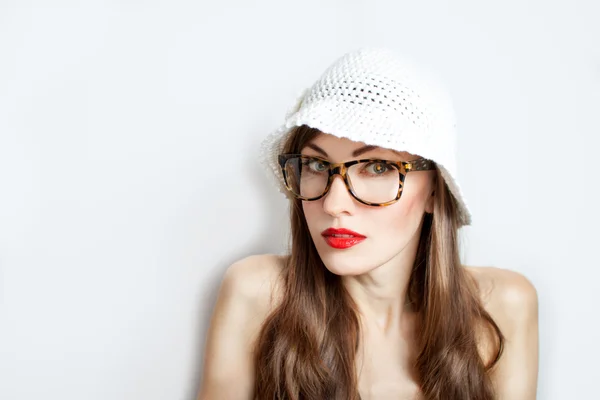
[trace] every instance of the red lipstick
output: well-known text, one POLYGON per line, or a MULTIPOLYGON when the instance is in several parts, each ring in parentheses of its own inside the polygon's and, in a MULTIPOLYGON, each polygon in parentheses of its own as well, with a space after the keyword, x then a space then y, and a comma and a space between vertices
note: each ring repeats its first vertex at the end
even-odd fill
POLYGON ((342 228, 340 229, 332 228, 328 228, 321 233, 325 240, 328 245, 334 248, 339 249, 344 249, 349 248, 361 242, 366 238, 365 236, 350 230, 342 228))

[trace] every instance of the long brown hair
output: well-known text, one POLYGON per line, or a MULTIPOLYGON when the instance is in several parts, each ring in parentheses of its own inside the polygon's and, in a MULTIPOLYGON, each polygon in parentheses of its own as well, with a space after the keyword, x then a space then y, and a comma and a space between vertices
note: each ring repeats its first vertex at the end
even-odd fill
MULTIPOLYGON (((328 271, 320 258, 310 236, 300 200, 293 200, 290 208, 292 245, 290 255, 283 270, 283 294, 281 302, 265 320, 255 345, 255 399, 328 399, 351 400, 360 399, 355 363, 360 331, 357 306, 342 284, 341 277, 328 271)), ((482 306, 475 283, 461 265, 459 256, 457 206, 437 167, 437 175, 433 214, 424 213, 419 245, 408 289, 407 296, 418 316, 418 356, 414 367, 424 399, 492 400, 493 392, 489 371, 498 361, 502 353, 504 338, 498 326, 482 306), (482 325, 494 335, 495 355, 486 366, 479 352, 476 333, 482 325)), ((292 132, 284 147, 285 152, 299 153, 306 143, 313 139, 321 131, 303 125, 292 132)))

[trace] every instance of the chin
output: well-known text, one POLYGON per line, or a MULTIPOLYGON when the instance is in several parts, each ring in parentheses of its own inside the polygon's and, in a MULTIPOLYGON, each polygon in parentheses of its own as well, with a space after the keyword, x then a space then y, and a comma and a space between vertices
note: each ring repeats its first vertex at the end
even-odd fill
POLYGON ((354 249, 353 248, 342 250, 338 250, 324 245, 324 248, 316 248, 325 266, 331 273, 342 276, 351 276, 360 275, 368 272, 375 268, 373 264, 373 260, 368 258, 361 254, 362 252, 358 248, 354 249))
POLYGON ((337 264, 328 263, 324 263, 327 269, 332 273, 339 276, 356 276, 364 274, 370 271, 369 269, 359 268, 355 265, 351 265, 349 266, 337 264))

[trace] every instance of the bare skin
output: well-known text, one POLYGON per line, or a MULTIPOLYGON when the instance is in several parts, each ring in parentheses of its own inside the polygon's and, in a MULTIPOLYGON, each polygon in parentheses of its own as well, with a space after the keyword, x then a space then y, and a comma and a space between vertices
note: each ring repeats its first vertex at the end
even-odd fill
MULTIPOLYGON (((433 212, 434 203, 435 171, 418 171, 407 175, 401 201, 386 207, 369 207, 352 198, 341 178, 336 176, 327 195, 318 201, 303 202, 304 215, 315 246, 326 267, 333 273, 342 276, 342 281, 358 306, 364 346, 360 347, 355 366, 359 374, 359 391, 363 399, 418 399, 419 391, 412 365, 415 359, 415 314, 405 304, 406 293, 417 249, 420 225, 424 212, 433 212), (365 235, 367 239, 358 246, 341 251, 330 248, 319 233, 329 227, 345 227, 365 235)), ((203 382, 198 398, 202 400, 223 399, 251 399, 254 373, 251 354, 258 333, 264 319, 280 301, 282 295, 279 275, 285 259, 272 255, 257 255, 238 261, 229 268, 224 277, 207 337, 203 382)), ((491 375, 500 399, 535 400, 538 363, 537 297, 535 289, 526 278, 515 272, 497 268, 480 268, 464 267, 478 284, 483 305, 494 319, 506 337, 505 353, 491 375)), ((324 134, 318 136, 301 151, 305 155, 325 157, 334 162, 340 162, 361 156, 401 161, 413 160, 415 155, 370 146, 324 134)), ((481 332, 478 344, 483 360, 489 360, 492 355, 491 337, 481 332)))
MULTIPOLYGON (((231 265, 224 276, 207 336, 205 360, 201 387, 198 400, 229 399, 251 399, 254 373, 251 352, 263 320, 281 300, 282 293, 279 274, 285 259, 281 256, 266 254, 250 256, 231 265)), ((504 355, 492 375, 498 394, 498 399, 535 399, 538 363, 537 297, 535 290, 529 281, 519 273, 508 270, 490 267, 464 267, 475 277, 480 287, 484 304, 507 338, 504 355)), ((360 376, 359 389, 363 399, 414 399, 419 390, 409 366, 414 357, 411 316, 406 312, 403 328, 387 335, 380 331, 364 326, 369 361, 357 360, 357 371, 364 362, 360 376)), ((490 357, 487 340, 482 336, 481 353, 485 360, 490 357)))

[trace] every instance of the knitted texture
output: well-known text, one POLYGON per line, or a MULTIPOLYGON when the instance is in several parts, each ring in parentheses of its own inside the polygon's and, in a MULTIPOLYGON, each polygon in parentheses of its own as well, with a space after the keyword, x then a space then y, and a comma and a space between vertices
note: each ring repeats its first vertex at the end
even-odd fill
POLYGON ((471 216, 457 181, 456 142, 456 122, 450 97, 434 74, 408 59, 400 57, 389 49, 381 48, 362 48, 346 54, 335 61, 310 88, 304 90, 286 114, 282 125, 264 139, 261 145, 261 163, 270 171, 269 175, 282 193, 291 198, 291 193, 286 189, 277 159, 293 127, 305 124, 328 134, 362 143, 400 151, 405 151, 435 161, 442 175, 458 205, 460 226, 471 224, 471 216))

